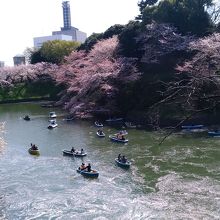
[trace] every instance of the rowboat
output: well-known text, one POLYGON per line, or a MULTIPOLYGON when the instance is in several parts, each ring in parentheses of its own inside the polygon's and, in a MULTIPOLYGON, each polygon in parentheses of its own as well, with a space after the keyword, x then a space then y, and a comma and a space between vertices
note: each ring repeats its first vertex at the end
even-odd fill
POLYGON ((95 170, 91 170, 91 172, 89 172, 85 170, 83 170, 77 169, 77 172, 86 177, 95 178, 97 178, 99 176, 99 172, 95 170))
POLYGON ((81 151, 76 151, 72 153, 75 157, 83 157, 87 155, 87 153, 85 152, 82 153, 81 151))
POLYGON ((123 121, 123 118, 109 118, 111 119, 107 119, 106 122, 111 123, 119 123, 123 121))
POLYGON ((200 129, 204 128, 204 125, 184 125, 180 127, 183 129, 200 129))
POLYGON ((98 127, 103 127, 103 124, 97 121, 95 121, 95 126, 98 127))
POLYGON ((40 155, 40 154, 39 150, 35 150, 31 148, 29 148, 28 151, 31 155, 40 155))
POLYGON ((63 151, 63 155, 72 156, 73 156, 73 152, 69 150, 63 150, 62 153, 63 151))
POLYGON ((54 113, 56 112, 50 112, 49 115, 50 118, 56 118, 58 116, 54 113))
POLYGON ((220 137, 220 131, 209 131, 208 134, 209 136, 216 137, 220 137))
POLYGON ((131 164, 131 162, 127 160, 125 163, 121 161, 118 160, 118 158, 115 158, 115 161, 117 165, 123 168, 129 168, 131 164))
POLYGON ((128 139, 120 139, 115 136, 111 135, 109 136, 110 140, 114 141, 112 142, 126 143, 128 142, 128 139))
POLYGON ((96 133, 98 137, 105 137, 105 135, 103 131, 100 135, 100 132, 97 131, 96 133))
POLYGON ((56 120, 50 120, 50 124, 48 125, 48 129, 52 129, 58 126, 58 123, 57 125, 56 120))
POLYGON ((126 127, 131 128, 135 128, 138 127, 130 122, 125 122, 126 127))
POLYGON ((70 118, 64 118, 63 121, 70 121, 74 120, 74 117, 70 118))
POLYGON ((27 121, 30 121, 30 118, 27 114, 23 119, 27 121))

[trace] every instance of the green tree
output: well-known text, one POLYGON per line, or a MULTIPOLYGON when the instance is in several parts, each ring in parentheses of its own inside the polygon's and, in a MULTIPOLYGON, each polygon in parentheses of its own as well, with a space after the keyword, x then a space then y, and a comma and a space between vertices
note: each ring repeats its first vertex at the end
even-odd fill
POLYGON ((79 42, 71 41, 53 40, 55 41, 48 41, 44 43, 40 49, 40 50, 42 57, 44 57, 46 62, 54 63, 56 64, 60 64, 63 60, 64 57, 69 55, 72 51, 76 50, 80 45, 80 43, 79 42))
POLYGON ((120 42, 119 52, 120 54, 126 57, 141 57, 138 55, 139 51, 137 49, 137 43, 136 39, 139 34, 140 34, 141 30, 141 26, 140 22, 136 21, 130 21, 123 29, 123 30, 119 36, 119 44, 120 42))
POLYGON ((26 50, 27 54, 30 53, 29 58, 30 56, 30 63, 33 64, 41 62, 47 62, 51 63, 58 64, 62 63, 64 57, 69 55, 72 51, 76 50, 80 45, 80 43, 79 42, 71 41, 56 40, 52 41, 48 41, 44 43, 40 49, 36 49, 36 48, 26 50))
POLYGON ((105 39, 113 37, 115 35, 119 35, 123 30, 125 26, 124 25, 116 24, 112 26, 106 30, 103 34, 103 39, 105 39))
POLYGON ((124 25, 116 24, 109 28, 103 33, 94 33, 88 37, 84 43, 79 47, 79 50, 86 50, 88 53, 98 41, 103 39, 107 39, 113 37, 114 35, 118 35, 123 31, 124 27, 124 25))
POLYGON ((142 20, 143 13, 146 7, 151 6, 157 3, 159 1, 157 0, 140 0, 142 1, 138 2, 139 9, 140 11, 140 15, 137 16, 136 19, 141 20, 142 20))
POLYGON ((39 63, 42 62, 46 62, 45 58, 43 57, 40 50, 33 50, 31 53, 30 59, 30 63, 33 64, 39 63))
POLYGON ((87 52, 91 50, 93 46, 98 42, 96 41, 103 39, 103 33, 93 33, 93 34, 89 36, 83 44, 82 43, 78 49, 81 50, 86 50, 87 52))
POLYGON ((147 24, 152 22, 154 20, 160 23, 170 23, 177 27, 179 31, 185 34, 189 32, 193 34, 200 35, 204 35, 208 33, 213 26, 213 22, 211 21, 211 17, 207 10, 210 6, 214 5, 212 0, 162 0, 158 5, 150 6, 146 6, 144 9, 142 18, 143 24, 147 24))

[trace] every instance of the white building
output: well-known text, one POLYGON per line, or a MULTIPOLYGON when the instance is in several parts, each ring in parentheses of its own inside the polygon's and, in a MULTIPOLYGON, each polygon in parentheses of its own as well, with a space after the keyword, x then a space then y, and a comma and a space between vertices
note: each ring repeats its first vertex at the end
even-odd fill
POLYGON ((56 40, 59 40, 72 41, 72 37, 67 35, 60 34, 60 35, 45 36, 39 37, 35 37, 34 40, 34 47, 36 48, 40 48, 44 42, 56 40))

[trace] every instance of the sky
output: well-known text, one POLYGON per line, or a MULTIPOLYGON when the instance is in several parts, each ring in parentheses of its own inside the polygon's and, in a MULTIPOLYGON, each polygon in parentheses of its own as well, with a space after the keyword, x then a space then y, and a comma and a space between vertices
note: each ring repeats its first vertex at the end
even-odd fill
MULTIPOLYGON (((63 24, 62 0, 0 0, 0 25, 1 29, 0 40, 0 61, 4 61, 6 66, 13 66, 13 56, 23 53, 27 47, 33 47, 33 38, 36 37, 52 35, 52 31, 59 31, 63 24)), ((71 9, 71 25, 77 28, 81 31, 86 32, 88 36, 94 33, 99 33, 103 32, 111 26, 115 24, 125 24, 134 19, 139 13, 139 9, 137 5, 139 0, 69 0, 71 9)))

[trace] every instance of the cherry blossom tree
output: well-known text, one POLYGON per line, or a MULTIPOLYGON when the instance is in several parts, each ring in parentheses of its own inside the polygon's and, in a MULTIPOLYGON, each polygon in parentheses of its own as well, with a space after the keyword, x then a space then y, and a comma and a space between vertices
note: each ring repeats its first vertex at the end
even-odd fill
POLYGON ((12 67, 8 67, 0 68, 0 86, 2 87, 9 86, 7 87, 13 86, 19 83, 26 82, 30 82, 38 79, 42 77, 49 77, 53 78, 53 74, 56 70, 57 69, 57 65, 46 63, 38 63, 34 65, 23 65, 12 67))
POLYGON ((93 109, 101 106, 107 108, 114 108, 116 104, 112 102, 118 91, 118 84, 138 79, 139 75, 134 64, 136 60, 117 57, 118 41, 117 35, 113 37, 105 40, 98 41, 90 52, 86 53, 85 51, 72 52, 70 56, 66 57, 66 62, 59 69, 56 75, 57 82, 66 86, 66 92, 64 92, 60 101, 61 103, 65 103, 65 107, 71 111, 71 113, 81 114, 87 113, 93 109))
POLYGON ((219 110, 220 102, 220 80, 219 76, 220 70, 220 34, 214 34, 204 38, 195 39, 190 42, 187 49, 190 56, 181 63, 178 64, 175 69, 176 73, 172 81, 166 82, 161 82, 161 83, 165 89, 161 91, 161 99, 152 106, 151 106, 150 110, 154 109, 163 108, 163 109, 169 106, 173 109, 178 109, 184 117, 173 127, 175 128, 179 126, 187 120, 191 119, 197 115, 201 113, 209 112, 216 112, 216 110, 219 110))

